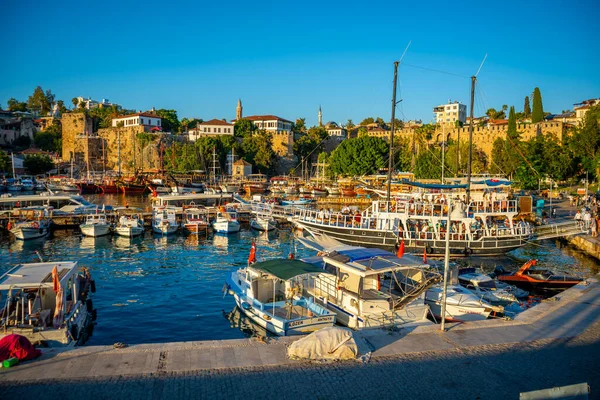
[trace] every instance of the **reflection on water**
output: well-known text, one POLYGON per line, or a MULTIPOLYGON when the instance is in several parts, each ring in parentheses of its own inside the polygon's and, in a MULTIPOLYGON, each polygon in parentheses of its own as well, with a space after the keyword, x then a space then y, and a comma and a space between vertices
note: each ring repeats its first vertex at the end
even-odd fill
POLYGON ((249 337, 266 337, 275 336, 264 328, 250 320, 236 305, 231 312, 223 312, 223 316, 230 322, 230 326, 232 329, 236 329, 240 331, 249 337))
MULTIPOLYGON (((137 343, 241 338, 248 335, 240 330, 255 332, 257 327, 248 328, 248 321, 238 314, 231 315, 230 319, 223 318, 224 310, 232 310, 235 302, 231 296, 224 296, 221 291, 227 273, 246 265, 252 241, 257 243, 257 257, 259 261, 286 257, 293 252, 296 258, 311 256, 316 252, 304 248, 294 237, 289 229, 279 229, 269 232, 251 231, 246 224, 240 232, 230 235, 187 235, 180 234, 164 237, 147 232, 143 237, 130 238, 115 236, 93 238, 83 237, 78 230, 55 231, 48 238, 29 241, 17 241, 6 232, 0 232, 0 274, 19 263, 39 261, 36 251, 47 261, 74 260, 89 268, 96 282, 97 291, 94 295, 94 304, 98 311, 98 324, 89 344, 137 343)), ((491 259, 472 259, 467 262, 491 272, 498 263, 512 270, 531 258, 537 258, 540 264, 558 272, 574 272, 587 276, 598 272, 598 263, 575 249, 562 247, 561 242, 544 241, 536 245, 531 245, 513 252, 507 257, 491 259)), ((124 205, 125 197, 119 195, 88 196, 98 203, 124 205)), ((145 197, 127 197, 128 204, 146 209, 148 203, 145 197)))

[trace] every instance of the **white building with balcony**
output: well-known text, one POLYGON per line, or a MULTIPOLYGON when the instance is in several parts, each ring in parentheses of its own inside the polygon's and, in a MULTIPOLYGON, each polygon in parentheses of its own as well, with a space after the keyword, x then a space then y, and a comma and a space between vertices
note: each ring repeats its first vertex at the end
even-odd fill
POLYGON ((260 130, 264 130, 268 132, 277 133, 291 133, 292 129, 292 122, 288 120, 272 115, 263 115, 259 116, 253 116, 243 117, 253 122, 254 125, 260 130))
POLYGON ((143 113, 138 113, 119 117, 112 119, 112 127, 117 127, 122 123, 124 127, 135 126, 144 126, 150 128, 158 128, 162 129, 162 118, 157 116, 158 115, 143 113))
POLYGON ((190 129, 188 131, 188 139, 191 141, 195 141, 199 138, 205 136, 233 136, 234 132, 234 125, 225 121, 216 119, 212 119, 212 120, 200 123, 197 124, 196 128, 190 129))
POLYGON ((455 126, 457 120, 462 124, 466 123, 467 113, 467 106, 457 101, 451 102, 450 100, 449 103, 435 107, 434 107, 433 111, 435 116, 435 122, 440 125, 448 125, 455 126))

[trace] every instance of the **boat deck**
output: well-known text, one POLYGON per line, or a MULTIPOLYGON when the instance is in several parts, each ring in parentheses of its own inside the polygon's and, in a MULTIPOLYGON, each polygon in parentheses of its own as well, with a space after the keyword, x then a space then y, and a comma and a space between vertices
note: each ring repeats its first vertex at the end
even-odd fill
POLYGON ((275 316, 279 318, 286 319, 294 319, 306 317, 308 316, 309 311, 306 307, 299 305, 293 305, 290 310, 289 305, 281 306, 276 306, 274 310, 272 308, 270 311, 268 305, 265 305, 265 311, 271 312, 275 316))

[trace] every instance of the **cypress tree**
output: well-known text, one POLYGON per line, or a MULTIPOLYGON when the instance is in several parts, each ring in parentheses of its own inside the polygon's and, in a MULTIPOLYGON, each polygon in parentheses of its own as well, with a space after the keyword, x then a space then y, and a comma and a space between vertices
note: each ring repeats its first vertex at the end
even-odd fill
POLYGON ((544 114, 543 110, 541 94, 539 88, 535 87, 533 94, 533 102, 532 119, 532 123, 535 123, 542 122, 544 118, 544 114))
POLYGON ((530 104, 529 96, 527 96, 525 97, 524 106, 524 113, 525 117, 529 117, 531 115, 531 111, 530 104))
POLYGON ((515 110, 514 105, 510 107, 508 122, 507 132, 507 136, 514 142, 519 139, 519 135, 517 131, 517 128, 515 110))

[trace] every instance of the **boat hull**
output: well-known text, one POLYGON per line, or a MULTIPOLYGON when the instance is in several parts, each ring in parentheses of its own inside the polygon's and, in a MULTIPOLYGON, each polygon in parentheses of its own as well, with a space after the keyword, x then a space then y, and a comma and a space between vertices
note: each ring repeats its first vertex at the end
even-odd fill
POLYGON ((210 225, 209 224, 191 223, 185 223, 184 227, 187 233, 194 234, 208 233, 210 225))
POLYGON ((79 193, 82 194, 95 194, 102 193, 102 189, 99 185, 92 183, 78 183, 77 185, 79 189, 79 193))
POLYGON ((178 226, 176 225, 164 224, 156 224, 154 225, 153 226, 153 232, 158 234, 165 235, 169 235, 174 234, 178 231, 178 226))
POLYGON ((251 228, 261 231, 270 231, 276 229, 276 225, 275 221, 269 220, 262 220, 252 219, 250 223, 251 228))
MULTIPOLYGON (((476 306, 478 307, 457 305, 446 303, 446 321, 457 322, 466 322, 484 320, 488 318, 492 311, 489 307, 481 306, 476 306)), ((442 305, 441 301, 426 300, 426 302, 429 306, 432 314, 437 321, 441 320, 442 310, 442 305)))
POLYGON ((40 238, 47 236, 50 230, 46 227, 32 228, 34 227, 18 227, 10 230, 17 239, 22 240, 28 240, 40 238))
POLYGON ((107 224, 81 224, 80 228, 83 235, 91 237, 95 237, 104 236, 110 234, 110 226, 107 224))
POLYGON ((115 229, 115 233, 120 236, 127 237, 134 237, 142 235, 144 231, 144 229, 140 227, 118 227, 115 229))
POLYGON ((225 222, 214 222, 213 224, 213 228, 215 232, 220 233, 226 233, 226 234, 239 232, 241 228, 239 222, 235 221, 227 221, 225 222))

